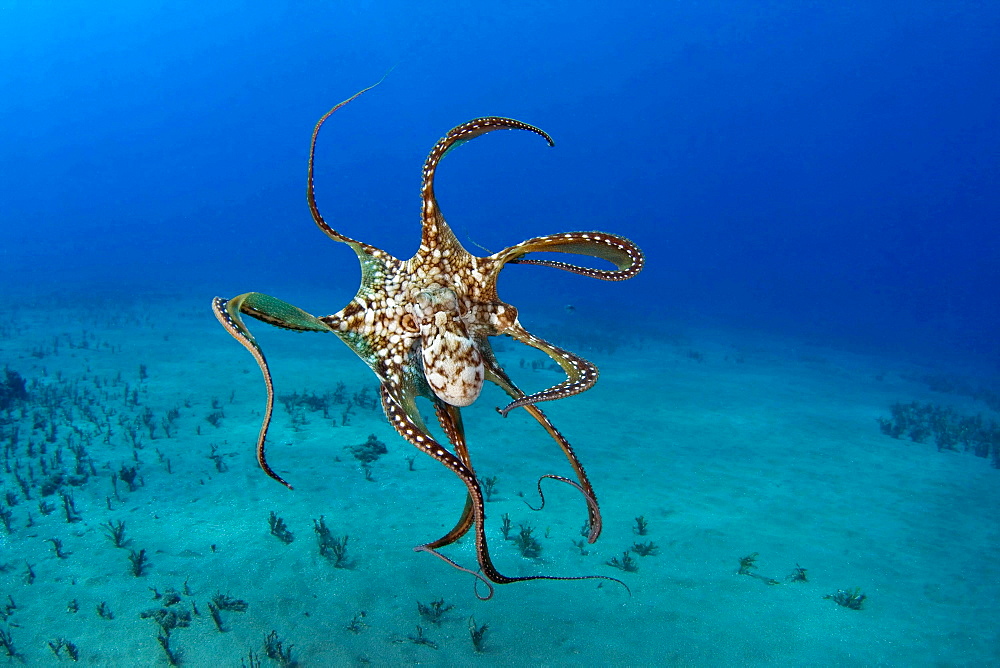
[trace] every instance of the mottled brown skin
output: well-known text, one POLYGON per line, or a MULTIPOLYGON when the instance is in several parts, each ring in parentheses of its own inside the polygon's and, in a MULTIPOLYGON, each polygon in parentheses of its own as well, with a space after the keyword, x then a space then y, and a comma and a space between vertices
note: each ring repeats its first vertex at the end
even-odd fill
POLYGON ((362 265, 362 282, 357 294, 347 306, 332 315, 315 317, 287 303, 260 293, 247 293, 228 300, 214 298, 212 307, 221 324, 254 356, 263 373, 267 391, 267 405, 257 444, 258 461, 267 475, 291 488, 266 462, 265 441, 273 409, 273 385, 264 354, 244 324, 242 314, 291 331, 332 332, 345 342, 379 377, 382 405, 390 424, 405 439, 452 470, 467 486, 467 504, 456 526, 444 536, 414 549, 430 552, 485 582, 492 596, 491 582, 502 584, 532 579, 616 579, 603 576, 558 577, 554 576, 509 577, 499 573, 492 564, 484 531, 485 512, 482 489, 470 460, 459 408, 473 404, 487 380, 500 386, 513 400, 499 411, 503 416, 518 406, 528 411, 561 447, 574 470, 576 482, 559 476, 548 476, 578 487, 587 501, 591 532, 588 540, 593 543, 601 532, 601 517, 590 481, 570 445, 535 404, 581 393, 594 385, 599 373, 593 364, 528 333, 519 323, 516 308, 500 300, 495 289, 498 275, 506 264, 532 264, 549 266, 613 282, 637 275, 644 263, 640 249, 625 238, 599 232, 577 232, 533 238, 487 257, 474 256, 461 246, 440 212, 432 189, 437 165, 451 149, 482 134, 499 129, 517 129, 535 133, 552 145, 551 137, 539 129, 516 120, 497 117, 479 118, 454 128, 434 146, 424 166, 422 189, 422 234, 420 248, 412 258, 402 261, 375 247, 347 237, 326 224, 316 205, 313 181, 315 147, 319 130, 331 114, 372 87, 335 106, 318 121, 313 132, 308 166, 307 199, 314 221, 329 238, 352 246, 362 265), (528 395, 518 389, 497 362, 488 337, 506 335, 545 352, 566 372, 566 379, 550 388, 528 395), (474 527, 477 555, 482 575, 462 567, 436 551, 452 543, 474 527), (527 254, 540 251, 587 255, 611 261, 615 270, 599 270, 556 261, 524 259, 527 254), (429 398, 452 450, 432 438, 415 405, 417 396, 429 398))

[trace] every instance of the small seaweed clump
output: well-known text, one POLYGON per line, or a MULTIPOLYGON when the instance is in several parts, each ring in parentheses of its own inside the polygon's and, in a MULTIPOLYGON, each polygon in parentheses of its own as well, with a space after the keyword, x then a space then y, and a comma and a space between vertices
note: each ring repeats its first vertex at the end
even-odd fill
POLYGON ((278 636, 276 631, 272 630, 265 638, 264 647, 264 652, 267 657, 271 659, 284 668, 289 668, 299 665, 292 655, 292 649, 293 645, 290 644, 286 647, 283 640, 278 636))
POLYGON ((361 634, 369 625, 363 620, 366 616, 366 612, 362 610, 357 612, 348 623, 345 627, 345 629, 355 634, 361 634))
POLYGON ((349 537, 345 535, 339 538, 334 537, 325 523, 325 517, 321 515, 319 519, 314 521, 314 531, 317 536, 317 542, 320 555, 331 561, 336 568, 353 569, 355 562, 347 559, 346 547, 349 537))
POLYGON ((644 557, 647 556, 657 556, 660 547, 651 541, 646 542, 633 544, 631 550, 640 556, 644 557))
POLYGON ((481 653, 485 651, 485 640, 489 627, 487 624, 477 625, 475 621, 474 617, 470 617, 468 624, 471 640, 475 651, 481 653))
POLYGON ((364 464, 369 464, 375 461, 388 452, 387 446, 381 441, 374 434, 370 434, 365 443, 349 446, 353 457, 364 464))
POLYGON ((19 402, 23 401, 28 398, 25 379, 19 373, 8 368, 4 368, 4 373, 0 378, 0 410, 4 410, 19 402))
POLYGON ((9 628, 0 628, 0 648, 4 649, 8 657, 12 659, 22 657, 15 649, 12 636, 9 628))
POLYGON ((855 610, 861 610, 867 595, 861 592, 860 587, 856 587, 850 590, 839 590, 834 594, 824 596, 824 599, 830 599, 839 605, 855 610))
POLYGON ((271 510, 269 518, 270 533, 284 543, 289 544, 294 541, 294 536, 288 528, 283 518, 277 516, 275 512, 271 510))
POLYGON ((365 443, 354 445, 349 448, 354 458, 359 461, 366 480, 373 483, 371 464, 388 452, 386 445, 381 441, 374 434, 370 434, 365 443))
POLYGON ((190 612, 184 610, 163 608, 151 608, 140 613, 140 618, 145 619, 152 619, 158 624, 164 635, 169 636, 172 631, 177 628, 185 628, 190 626, 192 617, 190 612))
POLYGON ((446 605, 445 600, 442 598, 433 602, 429 606, 417 601, 418 611, 421 617, 434 624, 440 625, 443 620, 445 614, 455 607, 450 604, 446 605))
POLYGON ((245 612, 249 606, 245 600, 231 598, 228 594, 217 593, 208 604, 209 611, 212 619, 217 629, 221 634, 228 630, 224 622, 220 611, 245 612))
POLYGON ((608 565, 614 567, 626 572, 638 572, 638 565, 632 557, 629 551, 624 551, 621 561, 616 557, 614 557, 605 563, 608 565))
POLYGON ((124 548, 129 541, 125 536, 125 521, 112 522, 111 520, 101 525, 107 538, 118 548, 124 548))
POLYGON ((244 612, 248 609, 248 603, 241 599, 235 599, 226 594, 218 593, 212 597, 212 602, 218 609, 227 611, 244 612))
POLYGON ((745 575, 752 575, 752 570, 757 568, 756 563, 755 563, 759 554, 757 551, 739 559, 739 568, 736 574, 745 575))
POLYGON ((768 585, 776 585, 781 584, 779 580, 753 572, 757 567, 756 562, 759 553, 754 552, 739 559, 739 567, 736 574, 747 576, 758 579, 768 585))
POLYGON ((146 570, 150 564, 145 549, 142 549, 137 552, 134 550, 130 550, 129 560, 131 564, 131 572, 136 577, 140 577, 146 574, 146 570))
POLYGON ((520 532, 512 539, 518 547, 523 557, 530 558, 538 558, 542 550, 541 544, 533 534, 534 528, 528 523, 519 523, 520 532))
POLYGON ((416 627, 416 635, 410 635, 406 637, 414 644, 426 646, 436 650, 439 648, 439 645, 426 636, 424 634, 424 629, 418 625, 416 627))
POLYGON ((894 403, 890 408, 891 418, 879 417, 878 422, 882 433, 900 440, 904 435, 913 442, 922 443, 932 437, 939 451, 949 450, 971 452, 977 457, 990 458, 991 454, 993 466, 1000 469, 1000 424, 993 420, 986 420, 980 415, 972 416, 962 415, 951 408, 927 403, 894 403))
POLYGON ((65 650, 67 656, 71 661, 75 662, 79 660, 79 650, 77 646, 70 641, 63 638, 57 638, 48 642, 49 648, 57 658, 61 658, 62 651, 65 650))

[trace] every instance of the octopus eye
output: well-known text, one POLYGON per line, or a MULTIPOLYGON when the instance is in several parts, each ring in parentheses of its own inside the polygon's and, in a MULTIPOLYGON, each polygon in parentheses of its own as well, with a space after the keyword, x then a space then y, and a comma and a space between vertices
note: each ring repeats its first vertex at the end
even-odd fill
POLYGON ((412 332, 419 332, 419 327, 415 319, 412 314, 407 313, 402 316, 401 321, 401 326, 406 330, 412 332))

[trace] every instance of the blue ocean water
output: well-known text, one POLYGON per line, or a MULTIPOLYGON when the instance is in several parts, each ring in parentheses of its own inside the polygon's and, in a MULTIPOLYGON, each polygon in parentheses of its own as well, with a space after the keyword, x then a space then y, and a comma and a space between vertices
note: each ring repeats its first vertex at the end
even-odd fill
MULTIPOLYGON (((748 340, 786 341, 865 357, 866 378, 888 370, 901 385, 873 390, 858 422, 878 437, 872 419, 892 403, 960 396, 957 412, 996 420, 997 405, 981 401, 999 388, 1000 128, 1000 5, 986 2, 762 2, 578 3, 224 2, 5 2, 0 5, 0 277, 9 315, 0 342, 0 363, 43 386, 55 368, 67 379, 109 378, 147 363, 157 374, 164 400, 143 399, 160 414, 189 397, 223 397, 232 386, 250 409, 222 424, 243 429, 223 447, 244 452, 256 433, 261 395, 251 358, 212 319, 208 300, 258 289, 320 314, 337 311, 354 295, 360 273, 353 252, 317 231, 305 205, 305 171, 311 128, 327 108, 386 76, 379 86, 336 113, 320 134, 315 178, 320 209, 335 228, 405 259, 419 241, 420 170, 427 152, 449 128, 477 116, 509 116, 540 127, 554 136, 554 149, 530 133, 492 133, 450 153, 438 171, 437 194, 444 214, 466 248, 500 249, 532 236, 575 230, 601 230, 632 238, 647 254, 644 272, 626 283, 604 283, 539 267, 510 267, 500 283, 501 297, 534 317, 541 331, 597 354, 609 384, 668 359, 721 361, 783 347, 748 340), (89 332, 124 357, 113 363, 75 352, 89 332), (904 382, 956 372, 943 396, 904 382)), ((622 421, 661 403, 655 375, 604 398, 622 421)), ((33 563, 23 530, 8 535, 0 565, 12 564, 6 591, 18 602, 38 595, 20 581, 22 562, 33 563)), ((949 646, 936 655, 947 665, 984 665, 1000 651, 995 635, 981 647, 949 646)), ((673 654, 675 665, 721 665, 742 655, 701 650, 673 654)), ((552 649, 492 656, 496 662, 570 662, 571 654, 552 649)), ((109 642, 88 627, 62 631, 58 617, 45 617, 54 637, 73 635, 81 648, 109 642)), ((445 647, 431 658, 366 651, 376 661, 463 662, 445 647)), ((453 577, 444 563, 407 560, 413 578, 453 577)), ((744 659, 751 664, 778 664, 825 656, 777 651, 744 659)), ((16 458, 15 426, 28 415, 7 413, 0 427, 16 458)), ((577 427, 573 442, 588 439, 587 410, 562 416, 577 427)), ((363 422, 387 441, 397 438, 376 411, 363 422)), ((9 611, 0 627, 16 636, 30 623, 9 611)), ((93 492, 92 534, 113 517, 96 516, 106 492, 93 492)), ((345 352, 345 378, 374 382, 345 352)), ((173 503, 165 490, 144 501, 143 514, 173 503)), ((56 660, 45 646, 21 649, 31 661, 56 660)), ((349 661, 311 645, 312 663, 349 661)), ((299 503, 303 535, 320 511, 299 503)), ((638 604, 655 610, 671 594, 658 590, 638 604)), ((291 358, 303 353, 274 333, 272 343, 291 358)), ((142 413, 133 401, 103 397, 123 412, 142 413)), ((130 665, 93 649, 89 662, 130 665)), ((98 569, 73 575, 73 583, 105 578, 98 569)), ((605 451, 591 448, 586 460, 599 470, 605 451)), ((164 661, 151 635, 146 660, 164 661)), ((604 483, 624 492, 628 486, 604 471, 604 483)), ((246 452, 244 474, 263 478, 246 452)), ((401 541, 400 557, 427 534, 401 541)), ((188 663, 205 660, 191 639, 188 663)), ((792 347, 807 367, 819 357, 792 347)), ((470 595, 463 580, 449 599, 470 595)), ((996 599, 972 606, 996 613, 996 599)), ((655 420, 637 438, 660 433, 655 420)), ((621 649, 624 663, 644 656, 621 649)), ((909 655, 879 655, 896 665, 909 655)), ((599 602, 587 615, 608 614, 599 602)), ((366 498, 361 487, 345 503, 366 498)))
POLYGON ((323 110, 394 69, 382 87, 335 119, 319 147, 319 194, 324 210, 401 256, 413 251, 419 166, 428 148, 447 129, 477 115, 507 115, 541 126, 558 141, 553 151, 527 137, 492 136, 453 156, 438 185, 446 215, 463 234, 490 248, 548 231, 605 227, 640 241, 651 259, 644 276, 623 290, 594 287, 602 299, 631 300, 649 312, 706 314, 759 326, 791 326, 866 341, 917 340, 975 347, 996 360, 998 255, 996 81, 998 11, 989 3, 800 3, 540 4, 477 8, 456 4, 360 3, 345 7, 319 3, 11 3, 3 7, 2 73, 3 279, 20 283, 210 283, 252 270, 262 280, 284 280, 294 265, 303 282, 351 285, 349 251, 331 247, 311 227, 301 198, 308 131, 323 110))

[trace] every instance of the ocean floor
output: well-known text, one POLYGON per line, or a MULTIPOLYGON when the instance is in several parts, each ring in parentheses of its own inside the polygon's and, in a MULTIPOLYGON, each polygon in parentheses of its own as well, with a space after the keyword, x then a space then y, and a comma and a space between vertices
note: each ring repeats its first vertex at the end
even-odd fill
MULTIPOLYGON (((539 324, 522 308, 526 327, 597 362, 603 376, 593 391, 542 406, 576 449, 594 483, 604 518, 604 533, 594 545, 580 544, 587 506, 574 488, 547 480, 545 509, 535 512, 537 479, 544 474, 572 475, 558 446, 523 410, 502 419, 493 409, 507 400, 495 387, 464 413, 471 457, 481 479, 496 477, 486 528, 496 566, 506 575, 617 576, 629 589, 605 580, 537 581, 498 586, 491 601, 477 600, 475 578, 413 548, 451 530, 463 509, 465 489, 454 475, 398 438, 373 403, 377 386, 369 370, 333 336, 288 333, 250 322, 272 366, 278 396, 315 392, 317 411, 303 400, 278 402, 269 442, 269 463, 296 488, 289 492, 258 469, 253 449, 264 406, 264 388, 254 360, 214 321, 206 294, 195 300, 167 295, 74 302, 63 309, 42 298, 15 302, 0 325, 0 363, 24 378, 28 395, 0 413, 5 468, 0 471, 11 530, 0 525, 0 630, 15 664, 52 665, 62 662, 107 666, 169 665, 166 647, 185 666, 282 665, 276 642, 301 666, 374 665, 955 666, 995 665, 1000 655, 1000 471, 986 458, 882 434, 878 422, 895 402, 927 402, 998 420, 987 404, 964 394, 933 391, 924 378, 954 370, 838 350, 774 336, 666 325, 651 333, 603 331, 589 340, 584 314, 561 314, 539 324), (515 527, 529 523, 542 551, 530 559, 500 533, 504 513, 515 527), (349 537, 341 567, 319 553, 315 526, 320 517, 334 538, 349 537), (365 472, 351 451, 372 435, 388 448, 365 472), (857 611, 826 597, 857 587, 866 597, 857 611), (270 532, 271 512, 284 521, 293 540, 287 543, 270 532), (639 569, 629 573, 606 564, 627 550, 639 569), (471 619, 489 627, 477 652, 469 634, 471 619), (650 542, 655 554, 637 556, 632 545, 650 542), (419 605, 446 610, 438 619, 418 611, 419 605), (749 576, 738 574, 741 559, 753 555, 749 576), (124 522, 121 548, 109 535, 124 522), (796 568, 805 569, 806 581, 792 580, 796 568)), ((560 379, 535 351, 501 340, 499 356, 523 390, 542 390, 560 379)), ((467 568, 477 565, 471 536, 441 551, 467 568)))

